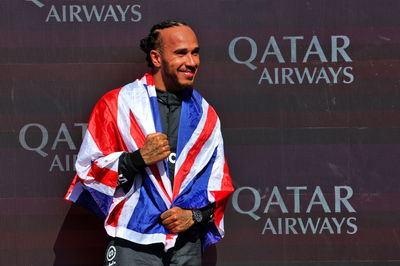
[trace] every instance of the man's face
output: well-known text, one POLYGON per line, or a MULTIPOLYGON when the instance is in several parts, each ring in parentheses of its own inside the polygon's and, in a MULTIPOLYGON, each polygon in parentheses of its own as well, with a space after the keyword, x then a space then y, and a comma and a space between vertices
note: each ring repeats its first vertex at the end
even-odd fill
POLYGON ((194 80, 200 63, 198 42, 195 33, 187 26, 180 26, 163 29, 160 33, 161 40, 160 51, 161 63, 160 70, 164 84, 167 90, 174 91, 191 88, 193 87, 194 80))

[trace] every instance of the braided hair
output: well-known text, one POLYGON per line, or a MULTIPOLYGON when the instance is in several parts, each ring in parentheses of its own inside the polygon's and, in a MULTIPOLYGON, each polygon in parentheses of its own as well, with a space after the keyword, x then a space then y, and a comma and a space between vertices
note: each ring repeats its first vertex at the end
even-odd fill
POLYGON ((140 43, 140 48, 145 52, 146 56, 146 60, 148 64, 149 67, 154 67, 150 55, 150 51, 159 48, 160 46, 161 41, 159 37, 160 33, 160 30, 167 28, 179 26, 186 26, 188 25, 184 22, 175 21, 171 20, 167 20, 153 26, 150 31, 149 35, 141 40, 140 43))

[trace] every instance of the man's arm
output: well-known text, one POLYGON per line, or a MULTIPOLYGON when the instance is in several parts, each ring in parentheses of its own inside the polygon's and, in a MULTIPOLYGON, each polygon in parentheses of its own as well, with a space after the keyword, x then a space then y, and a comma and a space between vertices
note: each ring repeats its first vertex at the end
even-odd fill
POLYGON ((170 153, 170 148, 168 142, 167 136, 162 133, 154 133, 148 135, 142 148, 134 152, 121 154, 118 167, 118 187, 132 180, 135 175, 137 174, 147 166, 154 164, 168 157, 170 153))
MULTIPOLYGON (((132 153, 123 153, 120 158, 119 169, 119 184, 121 180, 128 181, 147 166, 154 164, 168 157, 170 153, 170 149, 167 137, 164 133, 156 133, 148 135, 142 148, 132 153)), ((172 233, 177 233, 185 231, 191 227, 194 223, 207 223, 213 218, 213 214, 215 210, 215 202, 199 210, 189 210, 178 207, 174 207, 161 214, 160 219, 161 217, 163 225, 172 233), (198 212, 195 215, 194 212, 198 212)))
POLYGON ((144 169, 146 165, 141 155, 139 150, 130 153, 126 152, 127 153, 122 153, 119 159, 118 170, 118 186, 121 186, 132 180, 133 180, 134 176, 144 169))

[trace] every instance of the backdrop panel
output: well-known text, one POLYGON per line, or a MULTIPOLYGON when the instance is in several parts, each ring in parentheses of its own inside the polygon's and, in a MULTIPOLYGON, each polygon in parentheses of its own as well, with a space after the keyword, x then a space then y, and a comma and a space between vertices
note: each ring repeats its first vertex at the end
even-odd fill
POLYGON ((196 30, 200 41, 202 61, 196 87, 215 108, 221 117, 227 157, 236 190, 230 200, 226 217, 226 238, 206 251, 205 263, 212 265, 313 265, 380 266, 400 264, 400 166, 398 162, 400 154, 400 7, 399 1, 289 0, 272 1, 228 0, 224 1, 56 0, 3 0, 0 4, 0 118, 0 170, 0 265, 97 265, 102 263, 105 237, 101 222, 85 209, 65 202, 63 197, 74 174, 73 166, 91 110, 96 102, 104 93, 134 80, 148 70, 138 44, 154 24, 166 19, 184 20, 196 30))

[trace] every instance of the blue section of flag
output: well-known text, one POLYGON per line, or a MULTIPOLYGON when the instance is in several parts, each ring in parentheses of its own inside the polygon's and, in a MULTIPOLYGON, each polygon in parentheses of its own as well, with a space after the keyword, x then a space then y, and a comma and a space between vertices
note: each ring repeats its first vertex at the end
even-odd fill
POLYGON ((216 223, 207 223, 207 224, 200 227, 200 233, 202 245, 202 250, 204 251, 205 248, 210 245, 217 243, 222 237, 219 232, 215 224, 216 223))
POLYGON ((84 207, 88 209, 93 212, 96 216, 102 220, 103 220, 106 218, 106 214, 104 214, 98 206, 89 192, 85 189, 84 188, 81 194, 80 194, 78 198, 75 202, 84 207))
POLYGON ((163 132, 161 120, 159 112, 157 97, 149 97, 152 113, 154 121, 156 132, 163 132))
MULTIPOLYGON (((162 126, 161 118, 160 115, 159 110, 157 97, 151 97, 149 96, 150 103, 156 132, 164 132, 162 126)), ((171 178, 169 175, 169 168, 167 159, 164 159, 163 162, 164 168, 166 169, 166 173, 169 178, 171 178)), ((145 85, 147 92, 148 94, 148 87, 149 86, 145 85)))
POLYGON ((184 146, 189 140, 197 126, 201 118, 203 113, 202 106, 202 98, 200 94, 195 90, 191 90, 189 91, 185 91, 183 98, 179 128, 178 132, 177 149, 177 158, 178 158, 184 146))
POLYGON ((97 216, 103 219, 108 215, 109 209, 111 205, 113 197, 105 194, 89 187, 85 187, 83 191, 85 191, 79 197, 77 201, 77 203, 78 203, 94 212, 97 216))
POLYGON ((210 177, 217 153, 217 149, 216 148, 210 160, 203 170, 199 172, 196 176, 177 197, 172 204, 172 206, 178 206, 185 209, 198 209, 206 206, 210 204, 208 200, 208 196, 207 194, 210 177))
POLYGON ((144 178, 143 183, 144 183, 140 188, 140 194, 138 202, 134 210, 128 223, 127 228, 137 232, 144 233, 157 233, 168 234, 167 230, 162 226, 160 218, 161 213, 162 213, 168 209, 164 202, 151 180, 147 174, 143 173, 144 178), (142 217, 146 219, 137 219, 137 217, 142 217))

